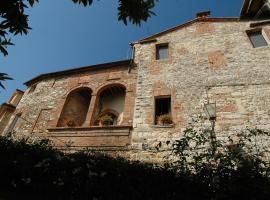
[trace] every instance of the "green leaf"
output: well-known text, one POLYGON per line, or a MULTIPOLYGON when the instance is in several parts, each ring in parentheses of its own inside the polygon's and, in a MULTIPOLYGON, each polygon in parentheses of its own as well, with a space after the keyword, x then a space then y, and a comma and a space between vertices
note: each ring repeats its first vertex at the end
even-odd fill
POLYGON ((32 8, 34 4, 36 1, 38 4, 38 0, 28 0, 29 3, 32 8))
POLYGON ((4 55, 5 56, 9 55, 8 54, 7 50, 2 46, 0 44, 0 50, 4 55))

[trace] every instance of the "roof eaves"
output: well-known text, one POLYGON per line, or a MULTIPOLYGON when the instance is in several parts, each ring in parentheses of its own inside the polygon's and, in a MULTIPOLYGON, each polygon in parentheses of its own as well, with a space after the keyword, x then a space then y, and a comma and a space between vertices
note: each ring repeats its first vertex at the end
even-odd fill
POLYGON ((131 59, 127 60, 124 60, 112 62, 107 63, 103 63, 94 65, 81 67, 77 68, 73 68, 65 70, 42 74, 35 77, 24 83, 27 86, 33 85, 32 84, 44 79, 49 78, 60 76, 64 75, 73 74, 77 72, 85 72, 91 70, 95 70, 103 68, 108 68, 112 67, 121 66, 130 65, 130 64, 132 60, 131 59))
POLYGON ((134 42, 131 44, 141 43, 139 44, 155 41, 154 38, 155 38, 168 33, 179 29, 182 28, 186 27, 193 24, 197 22, 217 22, 234 21, 238 21, 239 19, 239 17, 225 17, 221 18, 215 17, 217 18, 208 17, 210 18, 196 18, 183 24, 181 24, 163 31, 152 35, 143 39, 134 42))
POLYGON ((16 89, 16 91, 20 93, 24 93, 25 92, 19 89, 16 89))
POLYGON ((252 0, 244 0, 240 13, 240 18, 243 18, 246 14, 250 5, 251 1, 252 0))
POLYGON ((264 6, 265 5, 267 0, 245 0, 242 7, 240 14, 240 18, 243 19, 248 19, 256 17, 257 13, 260 12, 260 11, 264 6))
POLYGON ((3 108, 7 107, 13 109, 17 108, 13 105, 8 103, 3 103, 1 106, 1 108, 3 108))

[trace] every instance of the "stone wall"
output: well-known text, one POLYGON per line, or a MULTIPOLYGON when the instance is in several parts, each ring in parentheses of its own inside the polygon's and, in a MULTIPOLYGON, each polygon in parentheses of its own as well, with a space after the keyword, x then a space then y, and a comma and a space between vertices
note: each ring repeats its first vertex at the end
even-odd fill
MULTIPOLYGON (((252 29, 249 25, 254 22, 231 20, 209 20, 193 22, 165 34, 158 35, 154 39, 140 43, 135 43, 135 62, 138 66, 137 93, 133 125, 134 129, 132 136, 132 147, 135 153, 130 156, 137 159, 149 160, 159 160, 167 154, 163 152, 156 152, 155 147, 159 142, 170 141, 180 137, 183 130, 187 125, 191 118, 195 118, 199 115, 203 117, 207 124, 208 121, 203 111, 203 106, 207 99, 207 92, 210 102, 217 102, 217 129, 220 135, 227 134, 228 131, 239 131, 247 126, 253 127, 257 126, 270 130, 270 115, 269 86, 270 80, 269 76, 270 72, 270 46, 258 48, 253 47, 245 31, 252 29), (172 115, 174 123, 174 127, 161 128, 154 125, 154 96, 171 95, 172 101, 172 115), (160 60, 155 59, 156 44, 169 43, 169 55, 168 59, 160 60)), ((270 45, 270 39, 269 35, 270 25, 263 25, 262 29, 265 37, 270 45)))
POLYGON ((161 143, 172 142, 180 137, 183 131, 191 120, 199 117, 203 123, 208 126, 209 122, 203 111, 203 105, 208 101, 217 103, 217 115, 216 128, 218 137, 223 137, 241 130, 247 126, 252 128, 256 127, 269 130, 270 123, 270 46, 257 48, 253 48, 246 31, 255 28, 262 28, 264 37, 270 45, 270 26, 265 23, 242 21, 235 19, 202 19, 193 21, 146 41, 134 43, 135 55, 134 65, 130 72, 130 66, 125 66, 102 68, 74 74, 63 75, 44 79, 38 82, 34 91, 28 89, 24 95, 15 112, 21 114, 22 119, 17 123, 15 129, 21 135, 41 135, 53 139, 58 147, 63 147, 62 143, 70 142, 74 148, 91 147, 101 147, 109 151, 114 150, 116 154, 133 159, 155 162, 159 162, 170 158, 170 148, 162 147, 158 152, 156 147, 161 143), (126 92, 123 121, 120 126, 101 128, 93 127, 100 95, 109 86, 125 87, 126 92), (68 128, 56 127, 68 94, 81 87, 88 88, 92 91, 91 100, 85 122, 81 128, 68 128), (155 125, 154 100, 160 96, 171 96, 171 109, 174 126, 161 126, 155 125), (169 43, 169 58, 162 60, 156 60, 156 45, 169 43))
MULTIPOLYGON (((89 128, 94 118, 95 108, 99 99, 99 93, 105 88, 115 85, 120 85, 126 88, 126 101, 125 101, 123 118, 121 126, 132 127, 134 103, 136 88, 136 68, 130 69, 130 65, 121 66, 105 67, 91 69, 85 72, 75 73, 53 77, 53 76, 34 83, 35 87, 34 91, 32 91, 31 86, 27 89, 21 101, 17 107, 16 113, 21 113, 21 120, 16 125, 14 129, 18 135, 32 135, 50 137, 59 143, 64 144, 67 140, 68 142, 70 134, 77 137, 73 140, 78 148, 82 143, 85 147, 87 143, 91 144, 95 141, 100 140, 104 146, 106 142, 102 142, 102 137, 104 140, 104 135, 101 134, 100 138, 96 135, 87 134, 94 131, 86 129, 84 136, 80 130, 79 132, 73 129, 63 129, 61 137, 55 137, 59 133, 60 126, 55 135, 47 130, 56 128, 68 95, 73 91, 79 88, 88 88, 92 91, 91 96, 91 101, 88 110, 85 122, 82 127, 89 128)), ((119 136, 115 133, 110 136, 106 129, 106 134, 110 137, 109 146, 113 146, 111 141, 118 141, 119 136)), ((129 135, 125 133, 125 137, 124 141, 129 141, 126 143, 130 143, 129 135)), ((115 142, 115 146, 119 145, 115 142)), ((128 133, 130 128, 127 128, 128 133)), ((13 122, 11 118, 10 123, 13 122)), ((121 145, 123 143, 121 139, 121 145)))
POLYGON ((2 135, 4 130, 5 130, 5 129, 11 118, 14 111, 14 110, 9 109, 5 109, 7 110, 2 113, 4 114, 1 114, 0 119, 0 135, 2 135))
POLYGON ((19 103, 23 95, 23 92, 19 90, 15 90, 15 91, 7 103, 4 103, 4 104, 0 106, 0 135, 4 135, 4 132, 7 128, 8 130, 8 126, 11 122, 11 119, 15 111, 16 107, 19 103))

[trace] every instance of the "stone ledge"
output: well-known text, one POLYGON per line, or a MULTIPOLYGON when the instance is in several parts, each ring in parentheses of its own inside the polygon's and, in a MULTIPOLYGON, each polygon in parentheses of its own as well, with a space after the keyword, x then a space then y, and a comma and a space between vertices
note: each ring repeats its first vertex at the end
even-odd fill
POLYGON ((115 136, 120 136, 122 135, 127 136, 129 135, 131 130, 132 130, 132 126, 106 126, 102 127, 98 126, 93 126, 91 127, 60 127, 48 128, 49 136, 58 136, 58 135, 63 137, 64 136, 68 137, 69 136, 87 137, 96 136, 110 136, 108 135, 115 136))
POLYGON ((82 151, 101 152, 99 151, 108 152, 117 152, 121 151, 125 152, 130 150, 128 146, 128 145, 124 146, 76 146, 68 147, 60 146, 56 146, 55 145, 56 149, 63 151, 67 151, 71 152, 82 151))
POLYGON ((61 127, 49 128, 48 138, 52 140, 56 148, 60 150, 72 150, 86 148, 94 150, 122 150, 126 149, 129 144, 130 146, 131 140, 131 132, 132 126, 115 126, 97 127, 61 127))
POLYGON ((252 23, 250 25, 251 29, 252 28, 264 25, 269 25, 270 24, 270 20, 266 20, 264 21, 252 23))
POLYGON ((174 128, 174 124, 169 124, 167 125, 152 125, 152 128, 174 128))

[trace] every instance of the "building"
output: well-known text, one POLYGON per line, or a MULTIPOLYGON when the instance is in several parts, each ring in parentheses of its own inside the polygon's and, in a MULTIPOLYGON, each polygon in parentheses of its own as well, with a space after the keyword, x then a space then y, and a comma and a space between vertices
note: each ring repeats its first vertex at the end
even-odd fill
POLYGON ((168 155, 169 149, 157 152, 156 147, 160 142, 171 141, 180 137, 183 130, 191 119, 200 117, 205 124, 209 122, 203 111, 205 103, 210 102, 216 103, 217 113, 216 126, 218 137, 241 130, 247 126, 270 130, 270 16, 269 1, 245 0, 239 18, 212 18, 209 12, 198 13, 195 19, 188 22, 136 42, 132 43, 134 59, 78 68, 40 75, 25 83, 28 87, 4 131, 13 130, 22 135, 31 135, 47 137, 53 140, 57 148, 64 149, 80 149, 85 147, 117 152, 130 158, 158 162, 168 155), (170 124, 163 125, 160 120, 161 116, 170 124), (111 125, 105 126, 105 122, 111 125))
MULTIPOLYGON (((0 106, 0 133, 4 132, 4 130, 6 129, 5 133, 11 131, 12 127, 13 126, 9 125, 10 120, 14 114, 16 109, 16 107, 20 101, 24 93, 23 91, 17 89, 13 94, 7 103, 5 103, 0 106)), ((16 122, 15 118, 13 121, 16 122)))

